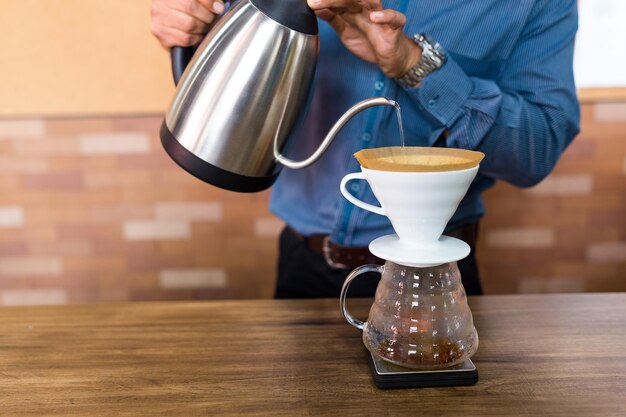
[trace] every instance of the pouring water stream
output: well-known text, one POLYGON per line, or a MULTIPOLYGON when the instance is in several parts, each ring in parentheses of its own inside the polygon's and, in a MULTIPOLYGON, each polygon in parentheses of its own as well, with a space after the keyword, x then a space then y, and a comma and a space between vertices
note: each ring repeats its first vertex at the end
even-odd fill
POLYGON ((403 148, 405 146, 404 135, 403 125, 402 120, 400 104, 396 101, 394 104, 395 109, 399 128, 400 138, 400 143, 403 148))

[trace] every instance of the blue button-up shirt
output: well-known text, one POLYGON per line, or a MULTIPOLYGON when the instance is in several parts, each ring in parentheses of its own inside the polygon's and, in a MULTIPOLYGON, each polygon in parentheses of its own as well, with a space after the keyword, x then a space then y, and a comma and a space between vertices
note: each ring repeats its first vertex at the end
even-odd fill
MULTIPOLYGON (((313 153, 335 121, 353 104, 368 97, 382 95, 397 101, 401 104, 406 146, 442 146, 478 150, 485 154, 479 173, 449 224, 448 229, 478 220, 485 212, 480 194, 500 179, 519 186, 530 186, 540 181, 551 171, 560 155, 579 130, 579 106, 576 96, 572 67, 574 39, 577 28, 576 0, 391 0, 383 2, 385 7, 402 11, 407 17, 406 34, 425 33, 442 45, 448 58, 446 64, 426 77, 417 89, 406 89, 383 75, 377 66, 357 58, 344 47, 333 30, 325 22, 320 22, 320 55, 310 104, 303 124, 294 134, 288 157, 303 159, 313 153)), ((355 207, 342 197, 338 188, 344 174, 361 170, 352 154, 363 148, 398 146, 400 142, 397 121, 393 107, 373 107, 355 116, 343 129, 322 158, 310 167, 299 170, 284 168, 272 190, 270 209, 294 229, 305 235, 330 234, 333 241, 344 245, 367 246, 374 238, 394 232, 387 218, 355 207)), ((350 191, 359 198, 372 203, 377 203, 366 182, 351 182, 350 191)))

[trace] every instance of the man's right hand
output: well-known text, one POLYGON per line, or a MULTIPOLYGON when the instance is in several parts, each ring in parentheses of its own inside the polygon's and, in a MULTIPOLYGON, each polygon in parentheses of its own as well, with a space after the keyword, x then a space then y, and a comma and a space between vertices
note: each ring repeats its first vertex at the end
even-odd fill
POLYGON ((214 21, 217 15, 223 13, 224 5, 221 0, 152 0, 151 13, 151 31, 165 49, 170 49, 175 46, 190 46, 198 44, 207 32, 210 24, 214 21))

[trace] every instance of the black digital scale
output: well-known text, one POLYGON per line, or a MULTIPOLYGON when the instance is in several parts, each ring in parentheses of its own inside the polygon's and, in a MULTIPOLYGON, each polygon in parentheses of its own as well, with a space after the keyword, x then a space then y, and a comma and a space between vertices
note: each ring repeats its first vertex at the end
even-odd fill
POLYGON ((382 360, 372 354, 366 350, 368 360, 372 373, 374 384, 379 388, 385 389, 394 388, 440 387, 451 386, 464 386, 473 385, 478 382, 478 372, 472 361, 468 359, 463 363, 449 368, 429 370, 419 370, 401 367, 382 360))

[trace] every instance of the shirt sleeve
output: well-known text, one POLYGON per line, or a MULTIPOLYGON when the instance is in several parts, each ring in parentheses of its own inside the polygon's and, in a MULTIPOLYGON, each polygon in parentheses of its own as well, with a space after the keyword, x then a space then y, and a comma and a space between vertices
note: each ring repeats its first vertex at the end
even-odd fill
POLYGON ((504 65, 496 81, 468 76, 457 62, 449 57, 444 66, 427 76, 418 88, 406 90, 417 103, 419 108, 440 127, 448 131, 445 141, 446 146, 482 151, 485 155, 480 170, 481 174, 506 181, 522 187, 535 185, 550 173, 562 152, 579 131, 580 109, 576 94, 573 72, 573 57, 574 41, 578 23, 576 0, 560 1, 544 0, 537 3, 511 55, 504 65))

